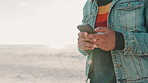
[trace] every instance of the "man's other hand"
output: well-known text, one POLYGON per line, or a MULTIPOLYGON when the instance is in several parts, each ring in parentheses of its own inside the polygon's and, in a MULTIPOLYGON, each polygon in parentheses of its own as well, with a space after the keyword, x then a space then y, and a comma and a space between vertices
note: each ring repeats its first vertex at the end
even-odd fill
MULTIPOLYGON (((116 42, 115 38, 116 40, 115 35, 115 31, 111 29, 106 27, 101 27, 103 28, 98 28, 94 30, 98 33, 96 34, 90 34, 88 37, 88 38, 97 40, 93 43, 97 44, 97 46, 101 49, 106 51, 113 50, 115 47, 115 40, 116 42)), ((92 40, 91 42, 93 42, 92 40)))
POLYGON ((82 50, 92 50, 98 46, 93 43, 91 43, 92 39, 87 37, 91 34, 89 34, 86 32, 82 32, 78 33, 78 47, 82 50))

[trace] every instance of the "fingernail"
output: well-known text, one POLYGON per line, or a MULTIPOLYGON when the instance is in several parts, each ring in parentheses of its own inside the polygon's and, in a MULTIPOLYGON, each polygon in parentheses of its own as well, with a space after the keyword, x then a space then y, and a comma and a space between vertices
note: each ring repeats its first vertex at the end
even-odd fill
POLYGON ((87 33, 84 33, 84 37, 86 38, 87 37, 87 33))
POLYGON ((93 30, 96 30, 100 28, 101 27, 98 27, 93 30))
POLYGON ((92 40, 95 42, 98 40, 94 39, 92 40))
POLYGON ((94 49, 95 48, 99 47, 97 45, 93 45, 94 49))
POLYGON ((89 41, 89 39, 86 39, 86 41, 89 41))

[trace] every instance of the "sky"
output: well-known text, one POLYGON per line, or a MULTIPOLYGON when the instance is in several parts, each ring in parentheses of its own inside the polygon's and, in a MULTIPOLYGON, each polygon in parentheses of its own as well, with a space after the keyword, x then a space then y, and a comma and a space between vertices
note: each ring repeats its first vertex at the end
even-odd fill
POLYGON ((0 45, 4 45, 29 44, 34 44, 32 45, 40 44, 49 45, 50 47, 57 48, 62 47, 66 45, 73 44, 77 44, 77 33, 79 32, 76 27, 77 27, 77 25, 81 24, 82 16, 82 11, 84 4, 86 0, 0 0, 0 45))

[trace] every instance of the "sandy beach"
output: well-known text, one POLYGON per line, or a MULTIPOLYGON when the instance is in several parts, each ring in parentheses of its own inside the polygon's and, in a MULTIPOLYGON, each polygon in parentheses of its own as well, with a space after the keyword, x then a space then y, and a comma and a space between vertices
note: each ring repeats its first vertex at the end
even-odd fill
POLYGON ((0 83, 85 83, 84 78, 85 61, 85 57, 80 54, 77 50, 76 47, 72 46, 73 47, 68 46, 62 49, 54 49, 47 47, 49 46, 41 45, 2 45, 4 46, 0 46, 0 83))

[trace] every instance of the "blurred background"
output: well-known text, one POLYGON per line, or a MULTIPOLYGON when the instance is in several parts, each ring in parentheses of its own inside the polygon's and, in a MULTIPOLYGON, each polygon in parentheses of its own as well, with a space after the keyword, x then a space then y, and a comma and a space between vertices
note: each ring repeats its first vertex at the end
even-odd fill
POLYGON ((78 31, 75 27, 79 24, 81 24, 82 14, 82 9, 84 4, 86 0, 0 0, 0 44, 44 44, 49 45, 49 46, 54 48, 56 47, 58 48, 68 44, 76 44, 76 40, 78 31))
POLYGON ((85 61, 85 57, 80 54, 77 50, 76 46, 77 40, 77 33, 79 32, 76 27, 77 25, 81 24, 82 16, 82 10, 86 0, 30 0, 0 0, 0 83, 85 83, 84 78, 85 61))

